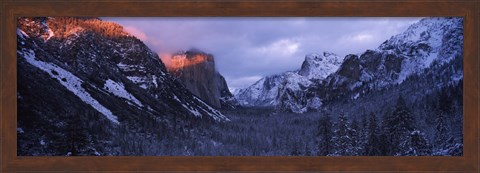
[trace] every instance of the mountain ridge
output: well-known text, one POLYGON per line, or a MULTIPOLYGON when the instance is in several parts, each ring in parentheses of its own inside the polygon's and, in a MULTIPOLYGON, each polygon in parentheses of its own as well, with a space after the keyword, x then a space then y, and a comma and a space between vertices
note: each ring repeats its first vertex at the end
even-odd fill
MULTIPOLYGON (((325 102, 329 102, 339 99, 356 99, 367 93, 400 84, 412 76, 424 74, 425 69, 436 68, 442 65, 462 57, 463 29, 463 22, 461 18, 442 18, 434 17, 432 18, 425 18, 413 24, 403 32, 393 36, 381 44, 375 49, 366 51, 357 55, 353 54, 346 55, 338 65, 334 66, 333 70, 326 70, 324 69, 334 63, 320 64, 311 69, 323 71, 317 80, 311 80, 307 82, 300 80, 294 83, 304 87, 304 89, 289 88, 286 84, 286 90, 280 92, 269 93, 280 97, 269 97, 268 100, 274 100, 276 110, 299 113, 303 113, 309 110, 316 110, 321 109, 325 102), (312 104, 314 99, 316 104, 312 104)), ((248 94, 249 93, 264 93, 269 90, 268 87, 263 87, 259 83, 263 78, 254 84, 237 92, 236 97, 240 103, 246 106, 265 106, 265 104, 258 104, 252 100, 260 95, 248 94)), ((301 68, 308 67, 307 60, 311 60, 316 58, 307 56, 301 68)), ((456 80, 460 79, 458 74, 454 74, 456 80)), ((304 75, 309 73, 300 71, 304 75)), ((290 73, 286 72, 281 75, 290 73)), ((277 81, 277 85, 281 86, 277 81)))
MULTIPOLYGON (((124 145, 120 139, 128 139, 132 141, 161 141, 170 136, 190 134, 201 133, 201 123, 221 123, 231 120, 219 111, 192 94, 170 75, 156 53, 152 51, 141 41, 125 32, 120 25, 95 18, 23 18, 18 18, 17 38, 18 102, 18 129, 24 132, 18 136, 18 154, 37 155, 69 155, 73 154, 102 155, 123 152, 117 148, 124 145), (68 133, 75 133, 83 139, 91 139, 92 143, 86 142, 75 148, 59 148, 55 146, 68 146, 68 140, 74 138, 68 133), (42 145, 36 145, 32 139, 42 139, 42 145), (45 85, 50 87, 29 86, 29 84, 45 85)), ((163 151, 152 151, 151 155, 163 151)))

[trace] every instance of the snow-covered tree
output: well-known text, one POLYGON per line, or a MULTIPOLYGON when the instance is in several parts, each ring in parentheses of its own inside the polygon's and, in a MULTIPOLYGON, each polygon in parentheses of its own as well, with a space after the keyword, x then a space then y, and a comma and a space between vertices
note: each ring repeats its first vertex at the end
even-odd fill
POLYGON ((337 129, 335 132, 334 143, 335 141, 335 152, 331 155, 338 156, 348 156, 355 155, 354 150, 352 144, 352 139, 349 135, 349 131, 350 129, 349 124, 347 118, 344 113, 341 113, 338 118, 337 129))
POLYGON ((462 156, 463 154, 463 137, 461 137, 457 140, 455 140, 452 136, 446 143, 445 149, 446 147, 447 154, 443 154, 445 155, 456 156, 462 156))
POLYGON ((432 147, 426 138, 425 135, 418 130, 414 130, 408 135, 406 137, 401 143, 400 146, 401 150, 395 155, 410 156, 427 156, 432 154, 432 147))
POLYGON ((358 156, 361 152, 361 136, 360 132, 361 132, 360 126, 356 118, 357 117, 354 117, 351 124, 349 130, 348 128, 348 133, 351 138, 352 151, 352 155, 358 156))

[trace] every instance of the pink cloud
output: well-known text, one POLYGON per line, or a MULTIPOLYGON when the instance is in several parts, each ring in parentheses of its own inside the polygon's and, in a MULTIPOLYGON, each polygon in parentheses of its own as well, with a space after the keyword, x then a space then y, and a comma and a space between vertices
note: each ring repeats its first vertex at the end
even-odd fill
POLYGON ((142 31, 136 27, 132 26, 126 26, 125 25, 124 30, 127 32, 133 35, 139 39, 143 41, 147 41, 148 39, 147 35, 142 31))

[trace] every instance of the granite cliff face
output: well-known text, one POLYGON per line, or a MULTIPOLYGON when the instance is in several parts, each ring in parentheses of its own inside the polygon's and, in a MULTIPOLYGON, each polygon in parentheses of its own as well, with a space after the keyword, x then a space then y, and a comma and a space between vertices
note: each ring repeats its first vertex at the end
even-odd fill
POLYGON ((224 78, 216 69, 213 55, 205 53, 201 51, 192 49, 192 50, 179 52, 170 57, 170 62, 167 66, 168 71, 191 92, 207 103, 216 108, 233 108, 237 105, 235 99, 228 89, 227 83, 224 78))

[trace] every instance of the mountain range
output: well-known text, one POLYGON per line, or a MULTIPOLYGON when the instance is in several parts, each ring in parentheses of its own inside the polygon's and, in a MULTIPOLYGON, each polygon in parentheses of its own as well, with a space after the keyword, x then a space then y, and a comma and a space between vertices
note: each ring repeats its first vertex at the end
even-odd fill
POLYGON ((341 57, 328 51, 308 54, 298 69, 264 77, 250 86, 231 93, 223 76, 216 70, 214 55, 195 49, 177 52, 168 58, 170 63, 166 63, 140 40, 125 31, 121 25, 91 17, 20 17, 17 21, 17 155, 192 155, 245 153, 275 155, 296 152, 305 145, 305 154, 317 144, 309 134, 317 133, 315 117, 326 117, 330 114, 342 115, 342 119, 361 117, 365 118, 367 113, 376 114, 384 120, 390 116, 397 99, 404 95, 403 107, 411 107, 412 116, 419 130, 426 133, 431 142, 435 137, 434 126, 440 113, 449 114, 447 119, 450 136, 455 143, 462 144, 462 122, 463 46, 463 18, 427 17, 412 25, 405 31, 392 37, 374 49, 341 57), (272 110, 276 113, 282 113, 277 118, 270 116, 272 110), (293 140, 299 136, 309 136, 302 140, 293 140))
POLYGON ((307 55, 300 70, 264 77, 250 86, 236 92, 235 96, 243 106, 269 106, 279 110, 301 113, 311 110, 321 109, 323 105, 341 100, 354 100, 373 92, 390 88, 400 85, 411 78, 442 79, 437 87, 444 87, 457 82, 463 78, 463 74, 461 62, 463 55, 463 20, 459 18, 434 18, 425 18, 412 25, 405 31, 388 39, 377 48, 358 54, 350 54, 342 58, 332 53, 326 52, 320 55, 316 54, 307 55))

